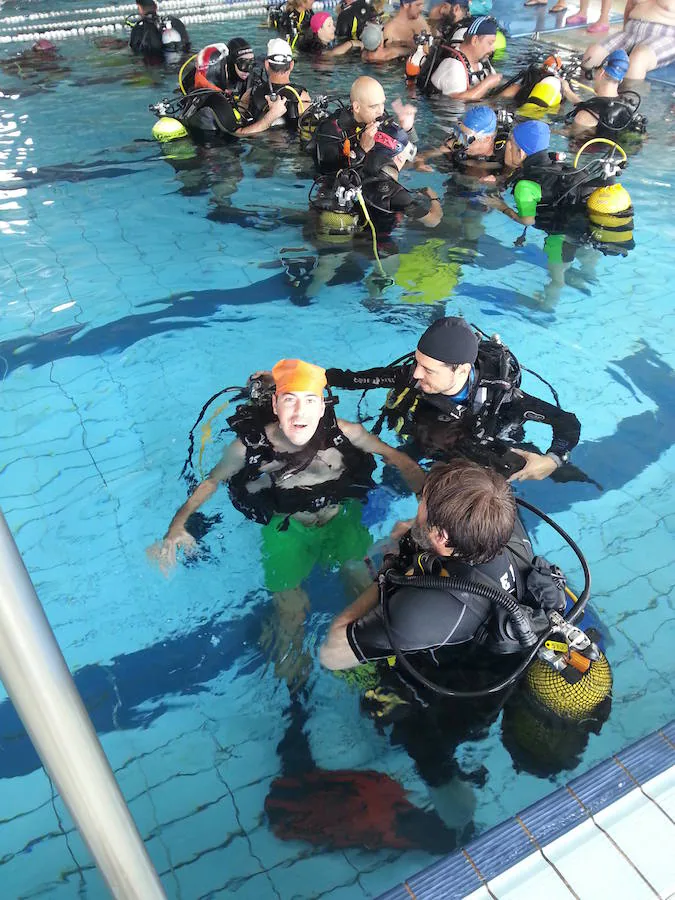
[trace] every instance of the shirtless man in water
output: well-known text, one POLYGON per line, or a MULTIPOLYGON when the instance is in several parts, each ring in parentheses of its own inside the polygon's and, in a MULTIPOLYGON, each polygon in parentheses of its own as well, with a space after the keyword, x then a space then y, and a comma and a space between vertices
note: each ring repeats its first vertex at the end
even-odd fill
POLYGON ((274 616, 262 639, 274 661, 277 674, 298 690, 312 661, 302 650, 303 624, 310 602, 301 585, 316 564, 328 568, 363 559, 373 540, 361 520, 362 506, 355 497, 363 497, 369 488, 372 454, 377 454, 400 471, 412 491, 420 491, 426 475, 412 459, 365 430, 361 425, 337 419, 324 398, 325 369, 299 360, 282 360, 271 369, 276 390, 271 399, 273 418, 245 441, 239 437, 225 449, 222 459, 198 486, 175 515, 163 540, 147 551, 165 573, 176 564, 177 551, 193 554, 197 543, 185 528, 189 517, 213 495, 221 483, 229 484, 232 500, 247 516, 265 524, 262 533, 262 553, 266 587, 274 594, 274 616))
MULTIPOLYGON (((163 540, 154 553, 165 567, 174 566, 179 548, 190 555, 197 543, 185 528, 188 518, 214 494, 221 483, 231 483, 235 476, 247 469, 243 483, 238 483, 238 500, 254 499, 264 491, 270 495, 269 525, 277 518, 288 518, 306 528, 323 527, 340 513, 351 496, 343 476, 348 473, 344 453, 328 438, 310 459, 302 452, 310 444, 327 412, 323 391, 326 385, 325 369, 299 360, 282 360, 271 370, 276 390, 271 401, 275 418, 264 427, 268 447, 252 456, 250 448, 239 437, 226 448, 220 461, 176 513, 163 540), (284 496, 285 492, 297 488, 306 489, 306 498, 294 496, 293 501, 297 509, 291 512, 284 496), (345 484, 344 498, 337 498, 329 487, 340 478, 345 484), (329 499, 319 505, 315 500, 322 488, 329 499), (292 461, 295 454, 299 456, 297 465, 292 461)), ((341 445, 357 449, 363 455, 375 453, 400 470, 412 491, 420 491, 425 473, 407 455, 389 446, 358 424, 337 419, 337 431, 345 440, 341 445)))
POLYGON ((675 0, 628 0, 624 16, 624 31, 609 38, 601 44, 594 44, 586 50, 582 63, 583 68, 590 69, 599 67, 609 54, 618 49, 623 49, 629 54, 630 64, 626 76, 627 80, 644 80, 648 72, 656 68, 666 66, 675 61, 675 0))
POLYGON ((384 25, 384 41, 387 46, 400 45, 412 51, 415 47, 415 35, 423 32, 429 32, 429 27, 422 13, 424 6, 424 0, 400 0, 400 7, 396 15, 384 25))

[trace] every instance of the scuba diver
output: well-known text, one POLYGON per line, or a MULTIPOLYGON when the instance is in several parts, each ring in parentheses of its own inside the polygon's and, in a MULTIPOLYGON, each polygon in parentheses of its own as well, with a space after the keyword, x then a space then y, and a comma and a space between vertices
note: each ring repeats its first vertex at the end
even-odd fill
POLYGON ((335 35, 338 40, 360 39, 364 26, 368 23, 376 20, 377 14, 370 3, 365 0, 343 0, 340 4, 335 25, 335 35))
POLYGON ((273 38, 268 42, 264 70, 266 78, 258 84, 251 87, 243 97, 242 102, 248 109, 255 121, 265 114, 269 104, 268 94, 273 100, 278 96, 286 100, 286 112, 273 124, 278 125, 285 124, 296 131, 300 116, 305 112, 312 102, 308 93, 304 87, 290 82, 290 77, 294 67, 293 54, 288 42, 279 38, 273 38))
POLYGON ((194 86, 188 93, 174 100, 163 100, 149 108, 160 118, 153 128, 153 136, 162 143, 184 137, 189 132, 196 136, 217 134, 223 136, 249 137, 262 133, 271 127, 286 113, 287 100, 278 94, 274 100, 270 96, 266 96, 267 108, 256 120, 245 108, 240 108, 235 94, 227 88, 226 62, 228 57, 228 47, 224 44, 212 44, 202 49, 196 56, 192 81, 194 86))
POLYGON ((429 52, 421 62, 417 83, 418 87, 427 93, 435 91, 459 100, 474 101, 484 97, 502 81, 502 75, 495 72, 489 59, 495 49, 498 27, 495 20, 487 16, 480 16, 473 19, 467 29, 462 43, 458 46, 447 45, 442 40, 434 42, 429 52))
POLYGON ((417 147, 410 140, 407 132, 394 121, 381 124, 374 136, 374 146, 366 155, 360 172, 362 179, 362 195, 369 214, 378 233, 390 232, 402 216, 416 220, 428 227, 436 227, 442 219, 442 206, 438 197, 430 188, 411 191, 399 184, 399 173, 406 163, 414 159, 417 147))
MULTIPOLYGON (((427 475, 415 519, 399 525, 408 527, 400 539, 397 555, 387 558, 384 564, 404 577, 389 584, 394 589, 389 599, 389 629, 395 634, 401 653, 434 651, 435 664, 442 668, 442 657, 457 654, 457 647, 475 641, 494 646, 495 653, 505 656, 536 644, 536 636, 548 628, 548 619, 541 611, 552 609, 561 614, 566 606, 562 574, 557 577, 547 563, 548 585, 544 577, 529 579, 533 569, 531 545, 516 514, 516 502, 507 481, 498 473, 465 459, 460 459, 433 467, 427 475), (477 585, 492 587, 509 597, 496 599, 471 589, 477 585), (431 576, 428 586, 406 581, 405 575, 431 576), (442 577, 459 581, 461 586, 442 587, 442 577), (541 581, 537 597, 530 584, 541 581)), ((379 582, 375 582, 348 608, 334 619, 320 651, 320 662, 329 669, 347 669, 371 660, 386 659, 394 653, 383 618, 385 610, 379 604, 379 582)), ((539 569, 543 571, 545 560, 539 560, 539 569)))
POLYGON ((310 19, 310 34, 298 43, 298 49, 303 53, 319 55, 323 58, 341 56, 356 48, 360 50, 362 43, 356 38, 349 38, 343 42, 336 45, 335 40, 336 34, 334 21, 329 12, 317 12, 310 19))
POLYGON ((483 197, 483 203, 502 212, 515 221, 527 226, 532 225, 550 231, 564 226, 574 208, 579 209, 585 204, 591 213, 626 216, 633 216, 628 193, 615 184, 615 177, 626 164, 626 154, 612 142, 595 138, 594 142, 610 143, 612 147, 610 155, 601 159, 595 158, 581 168, 575 167, 582 150, 577 156, 573 165, 564 162, 564 154, 549 153, 550 129, 546 123, 532 120, 519 123, 512 131, 505 148, 505 163, 514 173, 511 180, 516 207, 515 212, 499 197, 489 196, 483 197), (617 148, 623 157, 617 161, 613 154, 617 148))
POLYGON ((296 49, 300 42, 309 37, 310 31, 310 22, 312 15, 313 0, 288 0, 285 6, 276 12, 272 20, 272 24, 277 30, 281 38, 288 42, 292 50, 296 49))
MULTIPOLYGON (((361 76, 354 81, 350 90, 350 106, 341 108, 318 124, 311 147, 318 170, 323 174, 335 173, 339 170, 361 165, 367 152, 374 147, 374 136, 378 129, 381 121, 389 118, 385 111, 385 94, 380 82, 369 76, 361 76)), ((406 132, 413 142, 417 140, 414 125, 416 111, 414 105, 402 103, 398 98, 391 107, 398 119, 398 123, 406 132)))
POLYGON ((219 89, 228 91, 237 102, 247 90, 250 73, 255 63, 254 53, 248 41, 240 37, 235 37, 226 44, 220 43, 209 45, 197 54, 189 58, 181 68, 178 75, 178 85, 182 94, 187 94, 196 88, 208 87, 207 82, 211 82, 219 89), (204 53, 209 47, 217 48, 218 54, 212 53, 205 60, 204 53))
POLYGON ((569 79, 579 66, 575 60, 566 67, 559 56, 550 55, 540 63, 533 63, 517 73, 493 91, 490 96, 505 99, 513 99, 515 105, 519 107, 518 113, 523 116, 540 117, 544 112, 557 109, 564 99, 577 105, 582 99, 575 93, 570 84, 569 79))
POLYGON ((566 463, 580 436, 580 425, 576 416, 562 409, 554 392, 556 406, 520 390, 521 366, 508 348, 496 338, 480 340, 462 317, 447 317, 436 320, 421 336, 415 352, 388 366, 355 372, 337 369, 326 370, 330 386, 366 391, 375 388, 388 388, 390 393, 372 432, 379 434, 384 423, 411 442, 417 456, 445 460, 461 455, 509 475, 509 480, 544 479, 566 463), (512 447, 524 439, 524 424, 529 421, 550 425, 553 432, 551 444, 545 454, 512 447))
POLYGON ((475 106, 467 111, 454 128, 453 132, 440 147, 418 154, 415 167, 421 170, 428 170, 427 161, 442 157, 453 171, 475 178, 494 181, 504 170, 504 150, 512 122, 512 116, 504 110, 495 111, 489 106, 475 106))
POLYGON ((425 475, 415 462, 365 430, 362 426, 335 418, 333 395, 323 396, 327 385, 324 368, 300 360, 280 360, 272 370, 273 386, 257 384, 254 397, 227 420, 237 436, 207 477, 198 484, 173 518, 162 542, 152 550, 164 568, 174 566, 178 549, 189 555, 196 550, 196 541, 186 528, 189 517, 213 495, 221 483, 227 483, 232 504, 248 518, 265 526, 262 539, 267 555, 265 565, 269 590, 278 591, 296 587, 309 573, 315 561, 312 548, 322 549, 330 532, 342 532, 348 511, 351 524, 358 518, 349 498, 364 499, 372 484, 373 452, 400 470, 413 492, 420 489, 425 475))
POLYGON ((45 85, 56 81, 70 73, 70 67, 65 64, 55 44, 46 39, 39 39, 30 47, 7 59, 0 61, 0 69, 4 74, 24 78, 30 78, 36 75, 40 76, 40 84, 45 85))
POLYGON ((166 53, 185 53, 190 51, 190 39, 184 24, 177 17, 165 18, 159 17, 155 0, 137 0, 137 8, 140 19, 132 25, 129 41, 129 46, 133 52, 147 56, 160 56, 166 53))
MULTIPOLYGON (((581 733, 582 741, 607 718, 612 686, 611 668, 596 642, 576 625, 584 611, 590 590, 590 572, 578 546, 552 520, 523 501, 516 500, 501 475, 462 459, 430 469, 414 521, 398 524, 399 549, 385 556, 375 583, 333 620, 319 654, 322 665, 334 671, 356 670, 347 680, 362 684, 371 671, 362 703, 377 723, 391 727, 391 743, 401 744, 413 759, 432 796, 436 811, 448 826, 461 827, 459 804, 464 805, 465 827, 470 828, 473 817, 470 783, 484 786, 488 773, 483 767, 472 773, 463 772, 455 758, 456 748, 465 741, 482 738, 503 707, 505 720, 511 698, 526 690, 538 706, 535 723, 549 713, 567 732, 581 733), (541 556, 534 557, 528 536, 517 513, 516 503, 536 514, 561 535, 582 564, 586 584, 578 599, 568 588, 562 571, 541 556), (567 597, 574 603, 566 613, 567 597)), ((508 748, 516 766, 530 754, 532 740, 522 732, 523 718, 518 710, 509 720, 508 748)), ((533 732, 531 713, 525 731, 533 732)))
POLYGON ((596 70, 593 81, 596 96, 585 101, 581 101, 566 115, 566 122, 572 122, 575 131, 584 131, 593 130, 597 135, 612 138, 627 131, 643 135, 646 131, 646 119, 638 113, 641 99, 636 91, 626 91, 619 94, 619 87, 625 77, 629 67, 629 58, 625 50, 620 49, 612 52, 596 70))

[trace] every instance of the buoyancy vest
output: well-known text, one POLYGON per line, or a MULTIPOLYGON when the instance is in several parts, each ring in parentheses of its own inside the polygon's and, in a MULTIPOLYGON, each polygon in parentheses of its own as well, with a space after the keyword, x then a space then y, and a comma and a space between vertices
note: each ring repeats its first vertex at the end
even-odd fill
MULTIPOLYGON (((494 440, 499 430, 498 419, 502 405, 511 400, 521 383, 521 368, 516 358, 506 346, 490 339, 483 339, 479 344, 474 380, 464 401, 445 405, 442 409, 413 386, 390 390, 379 420, 386 420, 389 427, 403 437, 407 436, 429 451, 443 452, 458 442, 470 437, 476 444, 494 440)), ((414 363, 410 362, 411 379, 414 363)))
POLYGON ((181 112, 176 116, 185 126, 207 131, 220 132, 226 134, 234 134, 239 128, 251 123, 252 119, 248 113, 239 111, 231 96, 216 88, 206 88, 193 90, 183 98, 181 112))
POLYGON ((262 524, 267 524, 275 514, 289 516, 299 512, 315 512, 350 498, 364 500, 368 492, 374 485, 372 478, 375 462, 373 456, 355 447, 339 428, 332 404, 327 405, 317 433, 311 443, 315 455, 304 461, 307 466, 320 450, 335 448, 342 455, 344 470, 337 479, 306 487, 282 488, 277 481, 286 469, 268 473, 261 472, 264 464, 280 460, 290 465, 290 472, 303 469, 303 460, 298 457, 298 466, 293 467, 293 454, 281 454, 274 448, 267 435, 266 428, 275 418, 270 405, 243 404, 227 422, 245 447, 246 453, 244 467, 229 480, 228 487, 232 504, 248 518, 262 524), (263 474, 269 475, 270 485, 255 492, 249 491, 247 486, 252 484, 263 474))
POLYGON ((469 88, 482 81, 494 72, 489 60, 482 60, 476 69, 472 68, 470 61, 459 47, 440 42, 432 45, 430 53, 426 55, 422 61, 417 79, 417 86, 422 90, 428 93, 439 93, 438 89, 433 84, 431 80, 432 76, 442 61, 449 58, 457 59, 465 69, 469 88))
POLYGON ((576 105, 566 116, 566 121, 572 121, 577 113, 583 110, 589 112, 598 118, 597 131, 608 132, 610 137, 622 131, 632 131, 642 135, 646 130, 646 119, 637 113, 640 102, 640 96, 635 92, 629 91, 617 97, 605 97, 595 96, 576 105))

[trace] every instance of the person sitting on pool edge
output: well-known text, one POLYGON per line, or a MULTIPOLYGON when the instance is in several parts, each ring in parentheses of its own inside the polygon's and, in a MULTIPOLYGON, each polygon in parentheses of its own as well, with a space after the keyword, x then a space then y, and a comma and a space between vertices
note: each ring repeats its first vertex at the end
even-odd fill
MULTIPOLYGON (((342 561, 344 543, 351 544, 350 529, 360 528, 360 507, 348 498, 365 496, 374 464, 371 454, 378 454, 388 463, 399 469, 413 491, 419 491, 425 475, 414 461, 367 432, 361 425, 336 419, 332 403, 324 399, 325 369, 303 361, 282 359, 272 369, 275 391, 265 409, 247 406, 230 421, 238 437, 226 448, 220 461, 191 494, 173 518, 161 545, 153 547, 153 554, 166 569, 175 564, 177 550, 193 553, 197 543, 185 528, 190 516, 212 497, 221 483, 227 483, 233 504, 248 517, 265 525, 263 532, 266 580, 271 591, 287 590, 300 584, 323 553, 331 556, 334 561, 342 561)), ((350 549, 345 559, 358 558, 367 547, 359 547, 355 557, 350 549)))
POLYGON ((467 322, 459 317, 444 317, 435 321, 421 336, 414 354, 397 364, 357 372, 332 368, 327 370, 328 384, 339 389, 368 390, 387 387, 389 393, 375 430, 385 422, 411 444, 418 456, 445 460, 461 455, 510 474, 510 480, 544 479, 566 462, 580 435, 580 423, 575 415, 520 390, 520 365, 505 345, 494 339, 479 340, 467 322), (513 444, 523 440, 526 421, 549 425, 553 432, 551 444, 546 454, 516 448, 513 444))

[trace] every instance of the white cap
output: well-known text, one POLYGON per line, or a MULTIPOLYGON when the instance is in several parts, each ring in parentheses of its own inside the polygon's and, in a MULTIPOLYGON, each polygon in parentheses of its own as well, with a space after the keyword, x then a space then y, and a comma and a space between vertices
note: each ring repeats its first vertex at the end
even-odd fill
POLYGON ((292 49, 287 41, 280 38, 274 38, 268 41, 266 58, 273 62, 281 63, 285 61, 290 62, 293 57, 292 49))

